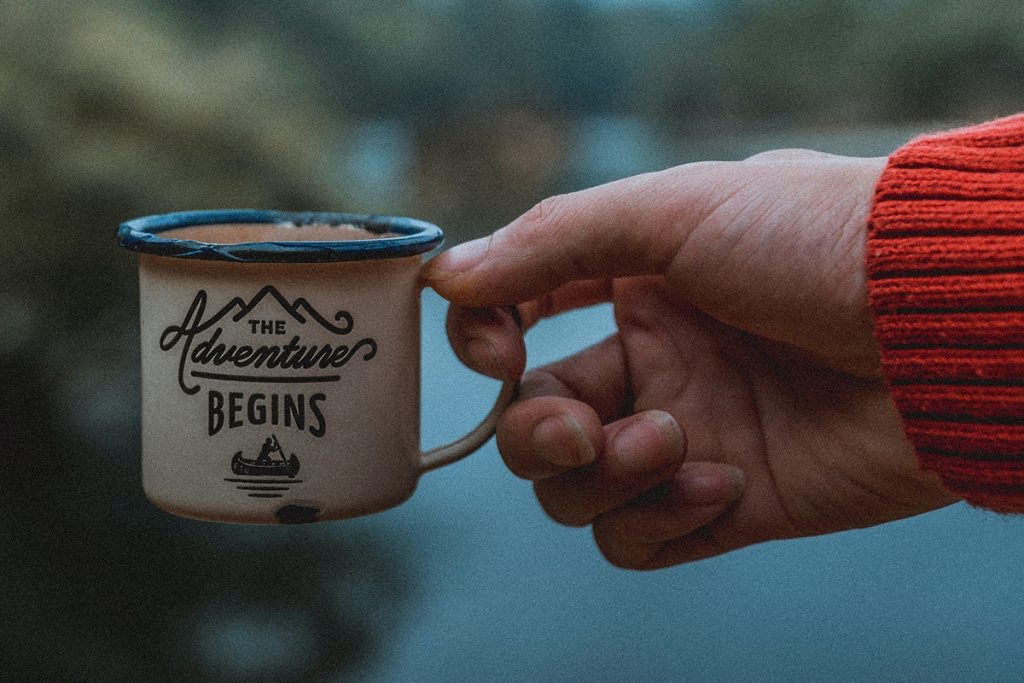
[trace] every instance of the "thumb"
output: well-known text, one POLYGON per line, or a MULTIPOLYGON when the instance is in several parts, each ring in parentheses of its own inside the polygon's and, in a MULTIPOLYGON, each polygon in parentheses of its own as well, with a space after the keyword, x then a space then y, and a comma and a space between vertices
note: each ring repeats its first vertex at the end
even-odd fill
POLYGON ((487 237, 459 245, 431 260, 422 272, 425 283, 454 303, 475 308, 521 303, 551 291, 568 281, 664 273, 692 226, 700 219, 699 202, 687 202, 685 184, 663 182, 668 171, 636 176, 589 189, 545 199, 509 225, 487 237))

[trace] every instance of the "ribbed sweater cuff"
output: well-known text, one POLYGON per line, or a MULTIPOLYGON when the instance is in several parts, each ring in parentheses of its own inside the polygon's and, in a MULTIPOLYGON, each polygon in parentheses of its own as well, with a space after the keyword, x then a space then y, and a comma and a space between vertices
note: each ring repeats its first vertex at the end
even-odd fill
POLYGON ((882 364, 909 437, 924 468, 936 472, 948 488, 975 505, 1003 512, 1024 512, 1024 114, 915 140, 892 155, 877 187, 869 228, 867 264, 869 298, 882 351, 882 364))

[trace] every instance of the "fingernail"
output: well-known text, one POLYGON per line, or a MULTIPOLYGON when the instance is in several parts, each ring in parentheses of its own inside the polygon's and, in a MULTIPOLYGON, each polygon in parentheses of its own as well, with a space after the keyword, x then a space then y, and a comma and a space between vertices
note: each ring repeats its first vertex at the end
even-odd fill
POLYGON ((727 465, 722 468, 728 475, 732 481, 735 498, 737 498, 745 491, 746 485, 746 480, 745 473, 742 469, 729 465, 727 465))
POLYGON ((638 419, 627 426, 614 437, 611 447, 618 463, 628 471, 637 472, 649 472, 681 460, 684 453, 685 440, 681 430, 674 418, 668 413, 661 411, 649 411, 640 415, 638 419))
POLYGON ((745 489, 745 475, 742 470, 730 465, 718 465, 711 467, 700 467, 688 472, 684 466, 676 480, 676 495, 681 496, 688 505, 708 505, 732 502, 741 496, 745 489))
POLYGON ((468 355, 483 366, 482 368, 487 375, 498 379, 510 379, 510 372, 503 365, 493 344, 486 338, 477 337, 469 340, 466 347, 468 355))
POLYGON ((488 248, 489 238, 481 238, 458 245, 437 257, 436 262, 436 268, 442 271, 463 271, 471 269, 483 258, 488 248))
POLYGON ((561 414, 545 418, 535 427, 531 435, 531 447, 535 457, 553 464, 568 467, 580 467, 592 463, 596 456, 593 446, 580 424, 571 414, 561 414))

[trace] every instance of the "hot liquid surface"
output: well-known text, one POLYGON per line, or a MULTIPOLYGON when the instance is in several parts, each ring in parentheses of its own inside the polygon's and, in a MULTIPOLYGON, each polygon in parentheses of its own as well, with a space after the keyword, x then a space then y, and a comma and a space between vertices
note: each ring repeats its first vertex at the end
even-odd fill
POLYGON ((392 238, 399 237, 399 234, 390 232, 376 233, 348 224, 337 225, 313 224, 299 226, 288 224, 218 224, 193 226, 165 231, 161 235, 169 238, 190 240, 213 244, 233 244, 257 242, 329 242, 392 238))

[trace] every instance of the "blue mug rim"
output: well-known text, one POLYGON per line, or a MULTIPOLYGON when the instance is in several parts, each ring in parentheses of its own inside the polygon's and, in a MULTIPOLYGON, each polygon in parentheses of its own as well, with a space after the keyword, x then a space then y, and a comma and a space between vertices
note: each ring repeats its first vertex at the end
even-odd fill
POLYGON ((116 237, 121 247, 134 251, 161 256, 190 259, 258 263, 311 263, 393 258, 419 255, 433 250, 442 244, 444 237, 440 228, 428 222, 406 217, 336 212, 294 212, 246 209, 184 211, 144 216, 124 222, 117 228, 116 237), (310 225, 350 225, 383 236, 361 240, 293 242, 288 241, 248 242, 229 244, 172 238, 161 234, 174 229, 207 225, 213 226, 230 223, 310 225), (398 234, 384 238, 383 233, 398 234))

